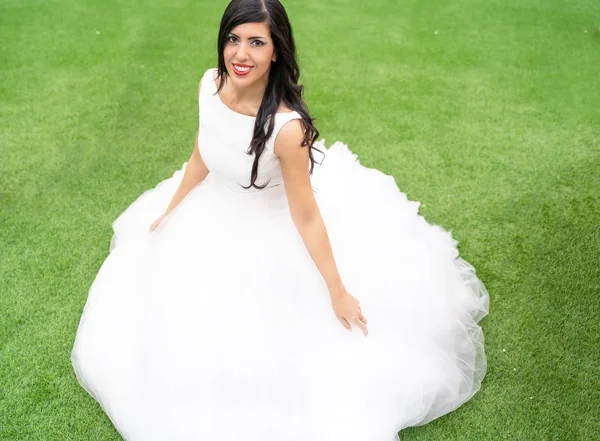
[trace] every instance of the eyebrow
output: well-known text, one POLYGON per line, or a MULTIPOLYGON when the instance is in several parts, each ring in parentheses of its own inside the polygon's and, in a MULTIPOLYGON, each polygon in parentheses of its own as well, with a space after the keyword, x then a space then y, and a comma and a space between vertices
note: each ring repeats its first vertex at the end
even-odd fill
MULTIPOLYGON (((248 39, 265 39, 266 41, 266 37, 258 36, 251 36, 253 37, 248 37, 248 39)), ((239 38, 239 36, 231 32, 230 31, 230 35, 235 36, 237 38, 239 38)))

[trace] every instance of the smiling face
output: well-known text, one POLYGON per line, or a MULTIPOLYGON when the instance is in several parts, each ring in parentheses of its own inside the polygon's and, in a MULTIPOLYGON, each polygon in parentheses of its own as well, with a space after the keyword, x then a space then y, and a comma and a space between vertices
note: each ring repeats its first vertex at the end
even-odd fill
POLYGON ((268 24, 264 22, 259 23, 249 22, 237 26, 230 31, 226 37, 223 55, 227 72, 232 81, 243 87, 245 87, 261 79, 267 80, 272 61, 276 58, 274 51, 274 47, 268 24))

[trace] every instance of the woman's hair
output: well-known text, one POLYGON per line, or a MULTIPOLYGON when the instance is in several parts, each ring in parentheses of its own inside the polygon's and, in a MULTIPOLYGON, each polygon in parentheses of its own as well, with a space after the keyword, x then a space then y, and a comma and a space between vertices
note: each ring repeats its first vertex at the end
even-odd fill
MULTIPOLYGON (((313 124, 313 119, 310 115, 302 97, 303 86, 298 84, 300 72, 296 57, 296 49, 291 26, 286 12, 279 0, 232 0, 227 7, 222 18, 218 38, 218 77, 224 79, 228 76, 223 55, 228 36, 231 30, 241 24, 252 22, 268 22, 277 60, 271 63, 268 83, 255 121, 253 136, 247 154, 255 154, 251 175, 251 179, 249 187, 241 186, 246 189, 253 187, 260 189, 264 188, 268 183, 261 186, 255 184, 258 174, 258 163, 267 141, 273 133, 276 113, 281 102, 291 109, 296 111, 301 115, 304 132, 302 146, 309 146, 310 174, 312 174, 315 162, 312 149, 319 151, 313 144, 319 136, 319 132, 313 124), (264 129, 268 121, 268 127, 266 133, 264 129)), ((225 82, 221 80, 217 92, 221 90, 225 82)))

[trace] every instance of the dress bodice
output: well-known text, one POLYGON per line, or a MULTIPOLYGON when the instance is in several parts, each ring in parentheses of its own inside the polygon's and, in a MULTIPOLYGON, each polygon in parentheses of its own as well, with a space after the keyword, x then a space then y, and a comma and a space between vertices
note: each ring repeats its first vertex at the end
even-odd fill
MULTIPOLYGON (((215 180, 223 184, 233 192, 253 192, 262 190, 252 187, 246 190, 241 185, 248 186, 250 182, 251 172, 255 156, 247 153, 252 137, 256 118, 236 112, 227 106, 220 98, 217 92, 217 86, 213 73, 217 68, 211 68, 204 73, 199 98, 199 120, 200 130, 198 140, 198 147, 202 158, 215 180)), ((261 186, 268 182, 267 187, 280 186, 283 181, 278 157, 274 153, 274 144, 277 134, 284 124, 293 119, 302 118, 298 112, 294 111, 286 113, 276 113, 275 118, 275 124, 273 132, 268 140, 259 160, 258 176, 255 184, 261 186)))

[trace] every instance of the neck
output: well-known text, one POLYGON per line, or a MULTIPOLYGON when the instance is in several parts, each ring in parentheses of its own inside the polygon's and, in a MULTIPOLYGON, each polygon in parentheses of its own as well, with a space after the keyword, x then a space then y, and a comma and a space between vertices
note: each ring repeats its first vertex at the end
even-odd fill
POLYGON ((243 105, 247 103, 251 107, 260 107, 268 82, 268 72, 263 76, 250 85, 241 87, 234 81, 229 81, 230 100, 232 104, 239 104, 243 105))

